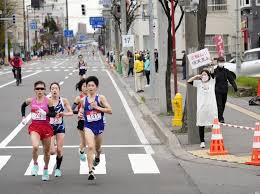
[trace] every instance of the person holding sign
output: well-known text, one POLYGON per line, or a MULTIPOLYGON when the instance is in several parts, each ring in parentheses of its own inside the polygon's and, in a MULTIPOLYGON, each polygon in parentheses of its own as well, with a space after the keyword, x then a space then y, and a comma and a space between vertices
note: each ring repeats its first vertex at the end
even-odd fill
POLYGON ((103 139, 103 135, 105 124, 104 119, 104 113, 112 114, 112 109, 110 105, 107 101, 105 96, 97 94, 97 90, 99 85, 99 81, 97 77, 93 76, 89 76, 86 80, 87 89, 88 91, 88 95, 84 97, 81 101, 81 115, 79 116, 84 116, 84 126, 85 138, 88 145, 87 157, 89 172, 88 180, 92 180, 96 179, 94 172, 94 166, 98 165, 100 161, 101 147, 103 139), (95 153, 94 162, 93 157, 95 153))
POLYGON ((53 101, 55 112, 57 113, 56 117, 52 118, 50 118, 50 125, 51 123, 53 129, 54 135, 51 139, 51 154, 55 154, 57 151, 56 162, 55 177, 60 177, 62 174, 60 168, 62 162, 63 156, 63 148, 65 132, 65 127, 63 119, 63 116, 72 116, 73 112, 70 105, 68 100, 65 98, 60 97, 60 86, 57 82, 53 82, 50 86, 51 95, 50 99, 53 101), (56 151, 55 148, 54 142, 56 138, 57 146, 56 151), (66 107, 67 112, 64 112, 66 107))
POLYGON ((32 121, 28 128, 28 131, 31 137, 33 152, 32 150, 33 160, 34 164, 31 171, 32 176, 37 176, 39 167, 38 166, 38 153, 40 141, 42 142, 44 154, 44 167, 43 171, 42 180, 45 181, 49 180, 48 167, 50 156, 51 138, 53 135, 53 129, 49 123, 51 117, 57 117, 54 109, 52 100, 45 96, 46 84, 42 81, 37 81, 34 85, 35 97, 29 98, 25 100, 21 107, 21 111, 23 119, 21 123, 26 124, 26 120, 25 115, 26 108, 29 104, 31 107, 31 115, 32 121))
POLYGON ((201 148, 205 148, 204 132, 205 126, 211 126, 214 119, 218 117, 218 112, 216 100, 215 95, 215 80, 208 70, 204 69, 205 70, 202 70, 200 74, 195 76, 191 78, 187 81, 189 84, 193 84, 194 87, 197 87, 197 119, 196 124, 199 128, 199 134, 201 143, 200 146, 201 148))

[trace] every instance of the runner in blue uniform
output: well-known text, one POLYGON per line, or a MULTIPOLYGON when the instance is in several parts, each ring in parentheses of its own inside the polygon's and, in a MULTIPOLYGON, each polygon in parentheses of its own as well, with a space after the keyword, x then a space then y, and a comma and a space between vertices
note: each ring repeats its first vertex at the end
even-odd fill
POLYGON ((105 127, 104 117, 104 113, 112 114, 112 109, 105 96, 97 94, 97 90, 99 85, 99 80, 94 76, 90 76, 86 79, 86 83, 88 92, 88 96, 84 97, 81 101, 82 108, 81 111, 85 119, 84 121, 84 125, 85 139, 87 143, 88 147, 87 158, 89 170, 89 175, 87 179, 92 180, 96 179, 94 172, 94 166, 98 165, 100 161, 101 147, 103 139, 104 125, 105 127), (93 159, 94 154, 95 155, 94 162, 93 159))
POLYGON ((62 174, 60 167, 62 162, 63 156, 63 150, 65 131, 65 127, 63 119, 63 116, 72 116, 73 112, 70 105, 68 100, 65 98, 60 97, 60 86, 57 82, 53 82, 50 86, 51 94, 51 98, 54 104, 54 108, 56 113, 57 113, 56 117, 50 119, 50 123, 53 127, 54 135, 51 140, 51 154, 53 154, 57 153, 56 162, 55 177, 60 177, 62 174), (56 149, 54 144, 55 140, 57 145, 56 149), (64 112, 66 108, 67 112, 64 112))

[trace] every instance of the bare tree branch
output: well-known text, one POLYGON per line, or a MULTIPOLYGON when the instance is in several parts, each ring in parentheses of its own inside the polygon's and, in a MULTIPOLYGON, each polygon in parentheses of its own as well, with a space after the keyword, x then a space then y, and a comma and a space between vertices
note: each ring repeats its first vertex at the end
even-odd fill
POLYGON ((181 6, 179 6, 181 11, 181 16, 177 25, 175 28, 175 31, 177 31, 181 24, 183 20, 184 14, 185 13, 183 7, 181 6))

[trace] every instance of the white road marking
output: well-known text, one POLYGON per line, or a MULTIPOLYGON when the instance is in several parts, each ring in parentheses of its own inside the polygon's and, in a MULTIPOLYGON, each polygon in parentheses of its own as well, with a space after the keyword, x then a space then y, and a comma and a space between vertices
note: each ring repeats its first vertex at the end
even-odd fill
MULTIPOLYGON (((55 166, 56 162, 56 155, 51 155, 50 158, 48 169, 50 176, 53 172, 53 170, 55 166)), ((38 175, 42 175, 43 173, 44 163, 44 159, 43 161, 44 156, 43 155, 39 155, 38 160, 37 160, 39 168, 38 175)), ((32 159, 31 161, 28 168, 27 169, 24 175, 27 176, 31 176, 31 170, 33 166, 34 163, 32 159)))
POLYGON ((12 72, 13 71, 9 71, 5 72, 0 72, 0 75, 8 74, 12 72))
MULTIPOLYGON (((37 71, 37 72, 24 76, 23 75, 23 79, 30 77, 39 73, 43 71, 37 71)), ((12 81, 7 83, 0 86, 0 88, 2 88, 6 86, 16 82, 16 80, 14 80, 12 81)))
MULTIPOLYGON (((97 174, 106 174, 106 161, 105 156, 106 155, 102 154, 100 156, 100 161, 99 165, 95 167, 94 173, 97 174)), ((79 173, 82 174, 88 174, 89 172, 88 163, 87 165, 87 160, 84 162, 80 161, 80 169, 79 173)))
POLYGON ((11 157, 10 155, 6 156, 0 156, 0 170, 3 168, 11 157))
POLYGON ((39 63, 31 63, 30 66, 32 66, 37 64, 39 63))
POLYGON ((149 143, 144 134, 139 124, 135 118, 132 111, 131 110, 126 100, 121 91, 117 85, 115 81, 108 70, 106 70, 106 71, 112 82, 121 100, 124 107, 131 122, 134 128, 141 143, 147 145, 145 148, 147 154, 153 154, 154 152, 152 148, 149 144, 149 143))
POLYGON ((70 77, 72 74, 73 73, 69 73, 70 77))
MULTIPOLYGON (((21 131, 24 126, 21 121, 18 126, 0 143, 0 148, 5 148, 12 140, 12 138, 13 140, 15 136, 21 131)), ((28 123, 31 118, 31 114, 28 114, 26 118, 26 120, 28 123)))
POLYGON ((68 79, 70 77, 66 76, 65 79, 68 79))
POLYGON ((66 69, 63 71, 66 72, 70 70, 66 69))
POLYGON ((132 169, 135 175, 136 174, 159 174, 160 172, 154 160, 150 154, 128 154, 129 159, 131 164, 132 169))
POLYGON ((44 70, 47 72, 52 71, 50 69, 46 69, 48 70, 44 70))
POLYGON ((94 69, 90 71, 94 72, 97 72, 99 70, 96 69, 94 69))
POLYGON ((29 73, 27 72, 32 72, 32 70, 26 70, 28 71, 24 71, 26 72, 29 73))
POLYGON ((53 68, 56 68, 66 62, 67 61, 64 61, 54 66, 53 68))
MULTIPOLYGON (((146 146, 150 146, 148 145, 102 145, 102 148, 145 148, 146 146)), ((9 146, 3 147, 5 146, 1 147, 0 145, 0 149, 30 149, 33 147, 31 146, 9 146)), ((80 146, 78 145, 65 145, 62 147, 67 148, 77 148, 80 146)), ((41 148, 42 148, 42 146, 38 146, 41 148)))
POLYGON ((56 69, 53 71, 58 72, 60 71, 60 69, 56 69))

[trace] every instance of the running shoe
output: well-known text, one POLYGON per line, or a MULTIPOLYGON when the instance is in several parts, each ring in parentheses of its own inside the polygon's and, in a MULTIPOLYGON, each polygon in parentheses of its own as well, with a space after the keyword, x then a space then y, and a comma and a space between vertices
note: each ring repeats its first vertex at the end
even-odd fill
POLYGON ((89 171, 88 181, 89 180, 95 180, 96 178, 93 171, 89 171))
POLYGON ((86 161, 86 157, 85 153, 81 153, 79 149, 80 162, 81 161, 85 162, 86 161))
POLYGON ((38 171, 39 169, 38 165, 33 165, 32 169, 31 170, 31 175, 33 176, 37 176, 38 175, 38 171))
POLYGON ((48 181, 49 180, 49 176, 48 169, 45 169, 43 170, 42 181, 48 181))
POLYGON ((56 169, 55 172, 55 177, 61 177, 62 174, 60 169, 56 169))
POLYGON ((100 158, 95 157, 95 159, 93 161, 93 165, 96 167, 100 162, 100 158))

